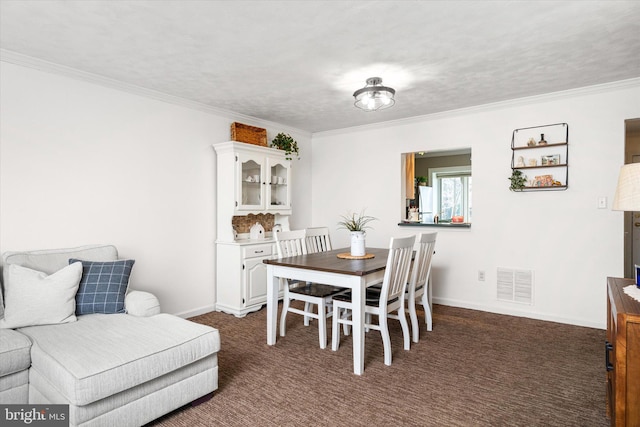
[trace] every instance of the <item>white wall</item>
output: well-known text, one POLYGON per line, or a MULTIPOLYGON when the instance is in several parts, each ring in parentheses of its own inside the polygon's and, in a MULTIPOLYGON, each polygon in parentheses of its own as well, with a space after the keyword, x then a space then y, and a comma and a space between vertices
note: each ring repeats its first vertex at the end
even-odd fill
POLYGON ((294 162, 293 228, 327 224, 332 227, 334 245, 348 246, 348 232, 335 229, 339 214, 363 208, 379 219, 366 240, 370 246, 386 246, 391 235, 406 235, 416 230, 397 226, 401 213, 400 152, 473 147, 474 222, 470 230, 439 230, 434 276, 434 302, 597 327, 605 326, 605 276, 622 276, 623 213, 595 208, 598 196, 606 196, 611 204, 620 165, 624 162, 624 119, 640 117, 640 86, 637 81, 527 99, 377 126, 317 134, 313 136, 273 124, 180 106, 92 83, 0 61, 0 252, 75 246, 91 243, 114 243, 124 257, 136 258, 131 287, 157 293, 166 312, 188 315, 210 310, 215 301, 214 224, 215 155, 210 144, 228 139, 232 120, 268 128, 269 140, 279 131, 289 132, 300 143, 302 160, 294 162), (508 189, 512 129, 567 121, 570 127, 570 189, 562 192, 511 193, 508 189), (495 301, 496 267, 533 269, 535 273, 534 305, 525 306, 495 301), (477 282, 477 270, 486 270, 486 282, 477 282))
MULTIPOLYGON (((188 315, 211 310, 215 301, 215 200, 215 153, 210 144, 229 140, 229 125, 236 119, 180 106, 104 86, 0 61, 0 251, 57 248, 96 243, 112 243, 118 247, 121 256, 136 259, 131 280, 131 288, 150 291, 158 295, 164 312, 188 315)), ((292 223, 307 226, 305 218, 310 218, 310 135, 291 133, 301 146, 302 161, 294 161, 294 199, 298 201, 292 223)), ((284 128, 272 123, 268 129, 270 139, 284 128)), ((264 123, 242 121, 260 126, 264 123)))
POLYGON ((498 104, 382 125, 322 133, 313 135, 313 224, 333 226, 334 245, 349 246, 348 231, 335 229, 340 213, 366 208, 367 213, 380 219, 366 237, 368 246, 388 246, 389 237, 417 232, 417 228, 399 227, 403 203, 401 199, 401 152, 472 147, 473 199, 473 224, 469 230, 428 228, 424 231, 438 231, 433 277, 434 302, 489 311, 602 328, 606 322, 606 276, 623 276, 623 213, 597 208, 597 198, 604 195, 611 204, 620 167, 624 162, 624 120, 640 116, 640 84, 635 81, 498 104), (568 191, 515 193, 508 190, 511 158, 510 142, 513 129, 561 122, 569 124, 569 187, 568 191), (526 305, 496 301, 496 271, 498 267, 534 270, 534 304, 526 305), (478 270, 486 270, 486 282, 477 281, 478 270))

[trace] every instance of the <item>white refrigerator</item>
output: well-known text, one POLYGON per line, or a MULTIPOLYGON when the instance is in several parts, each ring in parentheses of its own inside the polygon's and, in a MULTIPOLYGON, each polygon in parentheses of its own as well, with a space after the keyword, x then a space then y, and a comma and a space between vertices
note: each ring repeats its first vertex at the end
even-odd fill
POLYGON ((433 188, 428 186, 418 186, 419 190, 419 211, 421 215, 421 223, 433 223, 434 219, 433 204, 433 188))

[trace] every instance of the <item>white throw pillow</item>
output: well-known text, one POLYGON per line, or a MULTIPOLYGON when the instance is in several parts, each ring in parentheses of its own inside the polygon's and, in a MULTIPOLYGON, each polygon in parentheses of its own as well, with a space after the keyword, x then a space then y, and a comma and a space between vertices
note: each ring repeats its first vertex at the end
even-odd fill
POLYGON ((50 275, 14 264, 9 264, 4 285, 4 318, 0 320, 0 328, 16 328, 39 325, 64 323, 76 321, 75 310, 75 298, 83 271, 82 263, 76 262, 50 275))

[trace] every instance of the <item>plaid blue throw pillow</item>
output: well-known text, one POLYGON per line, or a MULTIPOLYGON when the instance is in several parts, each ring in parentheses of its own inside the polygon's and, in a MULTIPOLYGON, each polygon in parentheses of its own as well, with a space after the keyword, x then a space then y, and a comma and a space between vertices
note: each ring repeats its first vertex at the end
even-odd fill
POLYGON ((135 260, 122 260, 106 262, 99 262, 69 259, 70 264, 78 261, 82 262, 83 270, 78 291, 76 295, 76 315, 96 313, 103 313, 108 314, 125 312, 124 302, 132 267, 135 260))

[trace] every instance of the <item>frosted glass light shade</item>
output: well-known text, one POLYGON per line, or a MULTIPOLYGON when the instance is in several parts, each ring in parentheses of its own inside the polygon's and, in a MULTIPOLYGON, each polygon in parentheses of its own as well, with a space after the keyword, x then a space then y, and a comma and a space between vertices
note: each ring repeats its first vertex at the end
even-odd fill
POLYGON ((353 95, 355 99, 355 106, 366 111, 374 111, 391 107, 395 102, 394 98, 395 94, 395 90, 393 88, 382 86, 382 79, 378 77, 373 77, 366 80, 367 85, 364 87, 355 91, 353 95))
POLYGON ((640 163, 634 163, 622 166, 620 173, 612 206, 612 210, 627 211, 640 211, 640 163))

